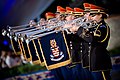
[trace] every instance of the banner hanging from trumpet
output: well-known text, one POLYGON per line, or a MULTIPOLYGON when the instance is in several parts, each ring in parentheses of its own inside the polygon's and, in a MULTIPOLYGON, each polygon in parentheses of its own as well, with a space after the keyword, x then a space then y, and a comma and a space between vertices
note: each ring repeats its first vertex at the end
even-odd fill
POLYGON ((36 52, 36 53, 39 59, 40 64, 43 66, 44 66, 44 61, 42 55, 42 53, 40 47, 40 40, 38 39, 34 39, 33 41, 32 39, 36 52))
POLYGON ((40 41, 40 45, 42 53, 43 58, 46 66, 48 70, 54 69, 59 67, 67 65, 71 63, 70 53, 67 45, 66 40, 64 33, 65 32, 60 32, 56 33, 56 32, 43 37, 41 37, 40 41))

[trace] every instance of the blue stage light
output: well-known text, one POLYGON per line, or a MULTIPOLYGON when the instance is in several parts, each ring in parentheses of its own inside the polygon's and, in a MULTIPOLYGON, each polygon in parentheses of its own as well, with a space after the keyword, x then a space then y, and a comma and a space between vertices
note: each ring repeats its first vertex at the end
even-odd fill
POLYGON ((4 40, 3 43, 5 46, 8 45, 8 41, 6 40, 4 40))

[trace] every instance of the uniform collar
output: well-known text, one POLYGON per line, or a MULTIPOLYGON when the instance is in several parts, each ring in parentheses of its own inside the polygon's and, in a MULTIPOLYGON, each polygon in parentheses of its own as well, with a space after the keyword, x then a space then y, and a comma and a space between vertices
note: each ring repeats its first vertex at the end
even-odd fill
POLYGON ((99 22, 98 23, 98 24, 105 23, 104 19, 103 19, 99 22))

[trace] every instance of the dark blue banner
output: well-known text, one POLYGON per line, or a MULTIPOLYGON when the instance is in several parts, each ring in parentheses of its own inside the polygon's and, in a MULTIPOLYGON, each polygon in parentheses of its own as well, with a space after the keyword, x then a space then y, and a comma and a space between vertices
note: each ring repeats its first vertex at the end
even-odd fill
POLYGON ((38 56, 39 62, 42 66, 44 65, 44 61, 42 55, 40 48, 40 44, 39 39, 36 39, 32 40, 35 50, 37 58, 38 56))
POLYGON ((36 53, 35 47, 33 41, 34 40, 30 41, 28 45, 29 45, 28 48, 29 48, 32 59, 32 63, 35 64, 39 64, 39 60, 36 53))
POLYGON ((59 32, 57 33, 53 33, 43 37, 41 37, 40 41, 41 47, 43 58, 45 62, 45 64, 48 70, 56 68, 70 64, 71 60, 69 51, 66 41, 65 36, 63 32, 59 32))
POLYGON ((28 46, 25 41, 21 42, 23 41, 19 41, 19 45, 20 45, 22 49, 23 55, 26 61, 31 61, 31 56, 29 51, 28 46))
POLYGON ((12 48, 15 54, 17 55, 18 52, 20 52, 20 50, 18 42, 13 39, 15 38, 11 38, 10 40, 12 48))

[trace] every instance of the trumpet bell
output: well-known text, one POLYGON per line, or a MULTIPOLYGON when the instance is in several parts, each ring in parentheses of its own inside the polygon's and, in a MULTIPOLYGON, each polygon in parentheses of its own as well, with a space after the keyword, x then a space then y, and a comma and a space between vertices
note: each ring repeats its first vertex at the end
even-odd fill
POLYGON ((2 31, 2 35, 5 36, 7 33, 7 31, 3 29, 2 31))

